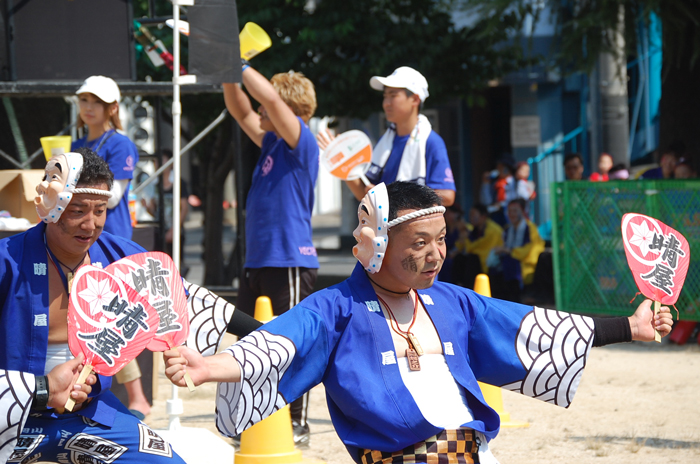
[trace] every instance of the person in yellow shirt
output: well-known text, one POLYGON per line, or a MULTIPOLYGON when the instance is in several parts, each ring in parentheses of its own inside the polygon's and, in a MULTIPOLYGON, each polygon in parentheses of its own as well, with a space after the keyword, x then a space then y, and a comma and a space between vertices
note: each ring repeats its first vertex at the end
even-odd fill
POLYGON ((538 233, 537 226, 525 216, 525 202, 521 199, 515 199, 508 204, 507 213, 510 224, 505 230, 503 236, 503 245, 494 249, 499 259, 499 265, 488 270, 491 277, 493 297, 520 302, 520 293, 524 285, 533 284, 535 269, 539 256, 545 248, 545 243, 538 233))
POLYGON ((454 257, 453 268, 453 283, 469 288, 473 288, 476 275, 488 272, 487 259, 493 249, 503 245, 503 229, 495 221, 491 220, 486 206, 478 203, 472 206, 469 213, 469 221, 472 229, 464 234, 457 242, 456 247, 458 254, 454 257))

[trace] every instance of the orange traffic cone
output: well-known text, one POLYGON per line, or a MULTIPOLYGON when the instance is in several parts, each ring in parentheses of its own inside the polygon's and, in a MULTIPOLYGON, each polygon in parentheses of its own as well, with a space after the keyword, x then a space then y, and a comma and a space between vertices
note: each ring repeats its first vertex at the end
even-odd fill
MULTIPOLYGON (((278 464, 311 463, 324 464, 322 461, 304 459, 301 452, 294 447, 293 432, 289 406, 286 406, 243 432, 241 436, 240 450, 234 456, 234 464, 278 464)), ((261 322, 270 322, 273 318, 273 314, 271 300, 267 297, 261 296, 256 301, 254 317, 261 322)))
MULTIPOLYGON (((530 423, 521 421, 514 421, 510 419, 510 414, 504 411, 501 388, 481 382, 478 382, 485 400, 489 405, 492 408, 499 414, 502 428, 506 428, 529 427, 530 423)), ((491 294, 489 278, 486 274, 478 274, 475 281, 474 291, 479 294, 490 298, 491 294)))

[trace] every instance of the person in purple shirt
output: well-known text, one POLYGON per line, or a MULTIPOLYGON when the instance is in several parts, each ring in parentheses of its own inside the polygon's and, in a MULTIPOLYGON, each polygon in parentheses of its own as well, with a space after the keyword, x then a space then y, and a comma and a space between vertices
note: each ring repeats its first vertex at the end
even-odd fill
MULTIPOLYGON (((373 149, 371 165, 365 175, 372 185, 366 185, 359 179, 346 182, 355 197, 360 201, 370 188, 382 182, 388 184, 395 181, 403 181, 421 184, 433 188, 440 197, 444 206, 451 206, 455 200, 455 183, 444 141, 432 128, 430 122, 420 111, 429 94, 427 81, 421 73, 412 68, 404 66, 397 68, 389 77, 375 76, 371 78, 370 85, 373 89, 384 92, 382 106, 390 126, 373 149)), ((334 138, 327 130, 317 136, 319 146, 324 150, 334 138)))
MULTIPOLYGON (((223 83, 225 105, 243 130, 262 151, 253 173, 252 184, 247 197, 245 233, 246 239, 246 257, 237 300, 237 307, 252 316, 258 296, 270 297, 275 315, 280 315, 293 307, 312 292, 319 267, 316 250, 312 242, 311 218, 314 201, 314 189, 319 167, 319 150, 314 137, 307 125, 316 108, 316 97, 313 83, 301 74, 293 71, 274 75, 270 81, 244 61, 242 77, 243 83, 250 94, 260 105, 256 112, 239 84, 223 83)), ((308 393, 290 405, 295 443, 299 445, 307 445, 309 440, 309 429, 307 421, 308 393)))

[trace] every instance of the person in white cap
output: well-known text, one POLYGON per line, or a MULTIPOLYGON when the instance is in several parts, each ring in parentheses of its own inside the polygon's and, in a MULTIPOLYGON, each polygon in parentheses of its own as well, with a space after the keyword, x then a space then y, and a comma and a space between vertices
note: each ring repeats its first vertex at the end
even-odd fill
MULTIPOLYGON (((371 165, 365 175, 372 185, 367 186, 359 179, 345 182, 359 201, 372 186, 381 182, 407 181, 426 185, 434 189, 441 198, 445 206, 451 206, 455 200, 455 183, 444 141, 432 128, 430 122, 420 111, 429 94, 427 81, 421 73, 410 67, 402 66, 386 77, 375 76, 370 79, 370 86, 376 90, 383 91, 383 109, 390 126, 373 149, 371 165)), ((324 150, 334 137, 327 131, 321 131, 317 137, 318 145, 324 150)))
POLYGON ((132 238, 132 227, 128 204, 128 196, 129 184, 139 157, 137 148, 131 140, 117 131, 122 129, 119 113, 120 90, 115 81, 106 76, 91 76, 85 80, 76 93, 79 99, 78 129, 87 128, 86 134, 81 138, 73 142, 71 150, 74 151, 82 147, 90 148, 106 161, 114 174, 113 195, 108 204, 109 212, 105 226, 105 231, 128 239, 132 238))
POLYGON ((336 432, 357 464, 402 463, 495 463, 487 442, 499 434, 500 416, 484 399, 478 380, 567 408, 573 399, 592 347, 632 340, 654 341, 654 329, 667 336, 673 323, 667 306, 656 317, 646 299, 631 317, 593 318, 487 298, 467 289, 435 280, 446 255, 444 208, 434 190, 414 183, 396 182, 388 186, 380 184, 370 189, 358 208, 359 224, 353 234, 359 243, 353 251, 358 262, 349 280, 315 293, 290 310, 217 355, 205 358, 185 347, 164 353, 167 377, 176 385, 185 386, 183 375, 187 371, 196 385, 209 381, 220 381, 216 401, 217 427, 225 436, 240 433, 321 382, 325 388, 329 412, 336 432))

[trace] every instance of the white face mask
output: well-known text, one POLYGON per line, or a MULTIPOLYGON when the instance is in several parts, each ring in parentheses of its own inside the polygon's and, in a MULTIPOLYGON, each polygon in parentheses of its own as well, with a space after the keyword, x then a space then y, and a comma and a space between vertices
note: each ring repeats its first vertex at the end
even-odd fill
POLYGON ((65 153, 53 157, 47 164, 45 170, 45 176, 41 183, 36 187, 37 195, 34 201, 37 212, 42 221, 46 223, 54 223, 58 221, 75 194, 85 193, 109 197, 113 196, 109 191, 89 188, 76 188, 83 166, 83 156, 78 153, 65 153))
POLYGON ((363 266, 367 272, 374 273, 379 272, 388 242, 388 223, 389 207, 388 196, 385 183, 380 183, 370 190, 362 200, 358 209, 358 217, 359 223, 353 234, 358 243, 353 248, 353 254, 363 266))
POLYGON ((37 195, 34 201, 38 215, 44 223, 54 223, 58 221, 63 212, 70 202, 76 189, 78 179, 82 170, 83 162, 82 154, 74 153, 65 153, 53 157, 46 165, 44 180, 36 187, 37 195))

